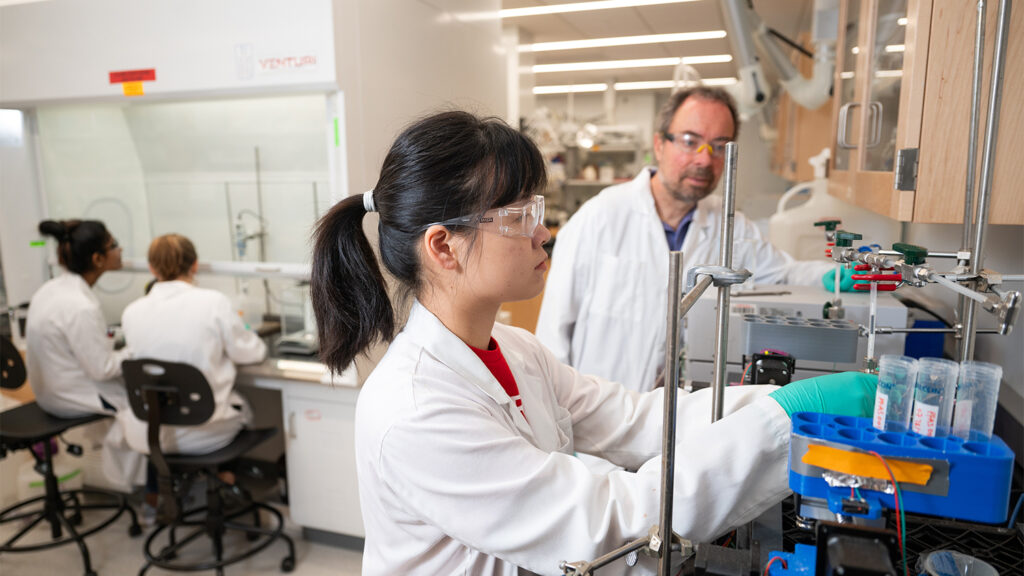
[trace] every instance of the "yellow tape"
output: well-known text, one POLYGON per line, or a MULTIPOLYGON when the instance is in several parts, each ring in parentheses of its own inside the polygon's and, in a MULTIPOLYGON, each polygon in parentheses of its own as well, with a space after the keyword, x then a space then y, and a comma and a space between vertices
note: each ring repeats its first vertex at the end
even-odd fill
MULTIPOLYGON (((871 454, 860 452, 853 452, 827 446, 810 444, 802 459, 803 463, 841 473, 886 480, 890 479, 885 467, 879 459, 871 454)), ((897 483, 907 483, 919 485, 927 485, 934 468, 928 464, 885 458, 897 483)))
POLYGON ((144 95, 144 90, 142 82, 122 82, 123 94, 126 96, 140 96, 144 95))

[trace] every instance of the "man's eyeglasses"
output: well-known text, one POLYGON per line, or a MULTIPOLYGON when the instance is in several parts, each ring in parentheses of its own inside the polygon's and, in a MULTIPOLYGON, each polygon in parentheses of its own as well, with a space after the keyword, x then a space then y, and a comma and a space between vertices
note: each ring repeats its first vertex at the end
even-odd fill
POLYGON ((538 226, 543 223, 545 208, 545 198, 541 195, 535 195, 530 199, 487 211, 482 215, 474 215, 462 216, 430 224, 424 228, 435 225, 450 226, 467 226, 511 237, 522 236, 532 238, 538 226))
POLYGON ((699 135, 689 132, 676 134, 664 132, 663 137, 674 145, 679 150, 688 154, 693 155, 699 154, 706 149, 713 158, 718 159, 724 158, 725 150, 725 146, 728 142, 728 139, 717 139, 711 142, 707 142, 699 135))

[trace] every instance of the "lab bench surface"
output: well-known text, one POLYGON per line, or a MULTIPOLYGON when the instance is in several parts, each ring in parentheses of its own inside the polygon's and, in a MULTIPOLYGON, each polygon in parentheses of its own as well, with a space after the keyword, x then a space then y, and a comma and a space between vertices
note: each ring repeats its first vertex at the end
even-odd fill
POLYGON ((236 381, 240 392, 256 392, 280 397, 280 419, 277 424, 284 444, 290 514, 292 521, 305 528, 360 538, 364 536, 359 504, 355 460, 354 416, 359 387, 354 366, 332 377, 325 366, 311 357, 271 357, 258 364, 239 366, 236 381))

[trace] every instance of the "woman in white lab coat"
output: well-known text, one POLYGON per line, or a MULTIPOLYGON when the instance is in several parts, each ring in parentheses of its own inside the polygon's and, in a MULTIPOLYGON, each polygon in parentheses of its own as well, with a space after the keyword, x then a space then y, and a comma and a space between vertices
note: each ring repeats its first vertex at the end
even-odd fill
MULTIPOLYGON (((393 342, 360 391, 356 412, 356 462, 366 538, 363 559, 364 574, 515 574, 519 569, 557 575, 560 560, 589 560, 648 532, 659 516, 662 389, 640 394, 606 380, 584 375, 556 360, 530 333, 493 322, 502 302, 532 298, 543 288, 547 257, 542 245, 551 237, 543 223, 544 163, 533 142, 497 119, 480 119, 464 112, 446 112, 422 119, 407 128, 390 148, 374 191, 341 201, 317 224, 311 287, 324 362, 339 372, 376 340, 393 342), (385 267, 415 299, 405 327, 394 337, 395 320, 385 281, 362 226, 368 212, 379 212, 379 250, 385 267), (597 475, 573 455, 575 450, 597 455, 627 469, 597 475)), ((710 395, 704 391, 681 397, 675 479, 673 528, 683 536, 703 542, 757 515, 787 495, 786 468, 790 424, 788 414, 802 408, 867 415, 873 400, 873 384, 848 377, 842 406, 814 404, 838 396, 827 381, 788 386, 799 391, 775 397, 774 387, 744 386, 726 391, 726 418, 709 425, 710 395)))
MULTIPOLYGON (((47 221, 39 223, 39 233, 56 238, 58 260, 63 269, 59 275, 45 283, 31 298, 26 326, 27 362, 28 376, 37 402, 45 411, 59 417, 74 417, 97 413, 110 413, 130 411, 121 372, 121 363, 130 351, 126 349, 115 351, 113 341, 107 334, 107 323, 92 288, 105 272, 122 268, 121 248, 102 222, 90 220, 47 221)), ((128 449, 117 426, 112 426, 106 434, 102 456, 104 468, 109 481, 116 487, 128 489, 141 472, 143 459, 128 449)))
MULTIPOLYGON (((225 447, 252 418, 247 403, 234 389, 236 365, 262 361, 266 354, 266 346, 256 334, 246 329, 227 296, 216 290, 199 288, 194 284, 198 261, 196 250, 188 238, 174 233, 153 239, 148 254, 150 270, 158 280, 146 296, 129 304, 122 314, 122 327, 133 357, 185 363, 198 368, 211 386, 216 406, 213 414, 204 425, 193 427, 161 427, 161 446, 167 453, 204 454, 225 447)), ((139 452, 148 453, 147 424, 129 413, 121 417, 129 445, 139 452)))

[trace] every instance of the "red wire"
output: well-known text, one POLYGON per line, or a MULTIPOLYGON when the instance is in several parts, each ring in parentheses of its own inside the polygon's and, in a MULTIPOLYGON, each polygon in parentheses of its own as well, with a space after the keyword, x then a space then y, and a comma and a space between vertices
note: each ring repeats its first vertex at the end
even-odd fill
POLYGON ((881 461, 887 472, 894 488, 894 496, 897 530, 900 550, 904 563, 904 570, 905 576, 909 576, 908 568, 906 565, 906 560, 905 551, 903 547, 903 539, 900 518, 900 506, 898 488, 894 476, 885 459, 878 453, 874 451, 867 451, 876 457, 881 461))
POLYGON ((739 385, 744 385, 745 379, 747 372, 753 363, 754 362, 749 362, 751 363, 748 363, 742 375, 741 374, 741 379, 739 385))
POLYGON ((784 570, 788 569, 787 562, 781 556, 776 556, 771 559, 766 565, 762 576, 768 576, 771 565, 777 560, 781 563, 784 570))

